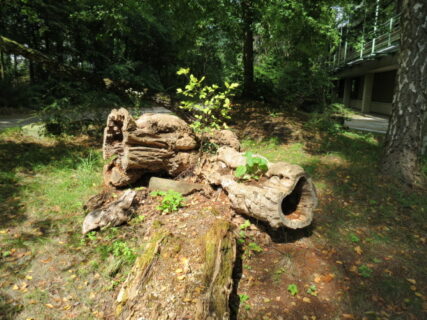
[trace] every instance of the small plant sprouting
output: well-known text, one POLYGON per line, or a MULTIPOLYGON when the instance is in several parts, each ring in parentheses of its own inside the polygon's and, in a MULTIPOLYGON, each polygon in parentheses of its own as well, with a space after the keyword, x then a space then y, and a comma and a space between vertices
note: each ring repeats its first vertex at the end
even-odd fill
POLYGON ((352 233, 349 235, 351 242, 355 243, 360 242, 360 238, 356 235, 353 233, 352 233))
POLYGON ((245 222, 239 226, 240 231, 241 230, 245 230, 250 227, 251 224, 249 220, 245 220, 245 222))
POLYGON ((145 217, 144 215, 139 215, 137 216, 133 219, 132 219, 131 223, 134 224, 138 224, 144 221, 145 217))
POLYGON ((307 293, 313 296, 317 296, 317 294, 318 294, 316 285, 312 285, 307 289, 307 293))
POLYGON ((90 241, 94 241, 97 240, 96 232, 94 231, 89 232, 87 233, 87 237, 90 241))
POLYGON ((360 276, 364 277, 365 278, 370 278, 373 272, 373 270, 366 265, 361 265, 358 269, 360 276))
POLYGON ((263 251, 263 249, 256 243, 254 242, 252 242, 248 244, 248 248, 250 251, 258 253, 263 251))
POLYGON ((251 224, 249 220, 245 220, 245 222, 239 226, 240 232, 239 231, 239 236, 238 240, 239 244, 243 244, 244 243, 247 236, 246 237, 246 232, 245 232, 247 228, 249 228, 251 224))
POLYGON ((166 192, 162 191, 154 191, 150 193, 150 196, 162 196, 163 198, 160 205, 156 207, 158 211, 159 210, 163 212, 164 213, 170 213, 178 210, 179 208, 184 207, 184 201, 185 199, 181 193, 171 190, 170 190, 166 192))
POLYGON ((240 303, 242 303, 245 309, 246 310, 250 310, 251 308, 249 304, 246 302, 249 300, 249 296, 245 294, 239 294, 240 303))
POLYGON ((240 179, 245 180, 249 180, 253 179, 258 180, 268 169, 267 160, 263 158, 255 156, 255 158, 251 152, 246 152, 244 155, 246 159, 246 164, 241 166, 237 167, 235 171, 235 176, 240 179))
POLYGON ((288 292, 293 296, 297 295, 298 293, 298 289, 296 284, 289 284, 287 288, 288 292))

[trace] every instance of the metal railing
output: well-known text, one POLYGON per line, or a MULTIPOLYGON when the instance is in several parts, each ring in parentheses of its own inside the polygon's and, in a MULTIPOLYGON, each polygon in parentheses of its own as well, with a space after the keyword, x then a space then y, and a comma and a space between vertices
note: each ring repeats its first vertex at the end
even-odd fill
POLYGON ((396 51, 400 44, 400 15, 396 15, 386 22, 373 27, 373 29, 365 34, 362 33, 360 42, 356 45, 350 45, 348 41, 342 41, 334 55, 333 55, 331 63, 334 69, 360 62, 366 59, 372 59, 379 55, 385 54, 396 51))

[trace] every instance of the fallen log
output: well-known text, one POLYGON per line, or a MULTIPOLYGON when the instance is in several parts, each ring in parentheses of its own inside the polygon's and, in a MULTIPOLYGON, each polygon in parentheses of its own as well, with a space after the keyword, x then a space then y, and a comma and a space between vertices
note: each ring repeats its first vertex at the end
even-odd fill
POLYGON ((223 147, 218 150, 218 155, 210 159, 199 172, 207 180, 212 184, 221 186, 227 193, 233 209, 241 213, 269 223, 273 228, 286 227, 294 229, 302 228, 311 224, 313 217, 313 211, 317 205, 317 197, 314 185, 302 167, 283 162, 273 163, 267 162, 268 169, 263 180, 247 182, 240 182, 234 175, 234 171, 238 166, 246 164, 246 159, 242 154, 231 148, 223 147))
POLYGON ((166 320, 173 319, 218 320, 229 319, 230 314, 229 299, 232 288, 232 273, 236 255, 236 243, 231 224, 227 221, 210 216, 199 214, 188 218, 193 220, 197 218, 199 223, 203 222, 196 235, 173 234, 164 230, 157 230, 150 238, 149 243, 144 247, 144 252, 136 261, 129 275, 121 288, 116 300, 115 311, 115 319, 131 320, 142 319, 149 319, 166 320))

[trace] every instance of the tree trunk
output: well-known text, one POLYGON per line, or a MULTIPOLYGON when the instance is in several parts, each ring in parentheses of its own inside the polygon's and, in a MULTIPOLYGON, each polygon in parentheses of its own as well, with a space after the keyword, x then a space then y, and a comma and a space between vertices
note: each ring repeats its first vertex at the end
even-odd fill
POLYGON ((401 36, 401 44, 399 60, 399 67, 391 117, 385 143, 385 152, 382 167, 383 172, 395 176, 411 186, 421 185, 423 181, 420 165, 422 146, 422 133, 425 120, 424 115, 427 109, 427 91, 426 87, 427 79, 427 23, 426 19, 427 13, 427 2, 420 0, 405 0, 402 4, 403 10, 401 18, 402 31, 401 36))
POLYGON ((243 91, 243 96, 251 96, 253 92, 254 84, 254 59, 253 44, 254 40, 253 31, 253 11, 252 4, 251 0, 245 0, 241 2, 242 9, 243 25, 243 34, 244 38, 243 55, 244 76, 243 91))
POLYGON ((2 81, 5 77, 5 65, 3 53, 3 50, 0 50, 0 79, 2 79, 2 81))
POLYGON ((229 299, 232 288, 232 274, 236 257, 236 242, 231 223, 225 220, 216 218, 211 214, 198 212, 183 218, 179 221, 189 224, 196 220, 199 227, 195 232, 186 234, 174 231, 173 234, 165 228, 155 231, 149 238, 142 255, 138 257, 127 279, 123 284, 117 298, 115 308, 115 319, 132 320, 145 319, 168 320, 172 319, 223 320, 229 319, 230 315, 229 299))

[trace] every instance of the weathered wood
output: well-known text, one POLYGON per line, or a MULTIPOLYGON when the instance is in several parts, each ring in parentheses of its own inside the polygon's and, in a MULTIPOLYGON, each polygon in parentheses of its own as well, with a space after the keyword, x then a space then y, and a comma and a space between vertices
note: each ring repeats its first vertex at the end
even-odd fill
POLYGON ((208 186, 201 184, 190 183, 181 181, 177 181, 169 179, 165 179, 156 177, 152 177, 149 182, 148 189, 153 190, 166 191, 171 190, 182 193, 183 195, 187 195, 192 193, 196 191, 201 191, 208 186))
POLYGON ((129 221, 132 212, 130 211, 131 206, 137 192, 131 190, 127 190, 118 200, 111 203, 105 208, 95 210, 91 212, 85 217, 82 228, 82 233, 85 234, 93 230, 108 226, 117 226, 129 221))
POLYGON ((196 316, 196 320, 216 320, 229 319, 230 315, 229 300, 232 289, 233 280, 232 279, 232 274, 236 257, 236 245, 234 237, 230 231, 231 227, 229 223, 223 220, 218 220, 211 228, 206 236, 205 245, 205 262, 204 275, 205 289, 203 294, 203 298, 199 300, 198 308, 196 316))
POLYGON ((192 130, 184 121, 173 115, 159 114, 145 114, 135 121, 126 109, 122 108, 118 110, 114 109, 108 117, 107 125, 104 131, 103 154, 105 159, 113 158, 104 170, 104 182, 115 187, 123 187, 133 183, 146 173, 166 173, 175 176, 191 168, 196 163, 198 142, 192 130))
POLYGON ((313 217, 313 211, 317 205, 317 198, 315 188, 311 180, 300 166, 290 164, 282 162, 276 163, 267 162, 269 170, 265 174, 265 179, 260 182, 253 181, 249 184, 238 181, 233 174, 235 168, 246 163, 246 159, 242 154, 231 148, 223 147, 218 150, 218 155, 207 162, 199 172, 206 179, 212 184, 219 185, 226 191, 232 206, 237 212, 248 215, 260 220, 267 222, 276 229, 283 226, 294 229, 302 228, 311 224, 313 217))
POLYGON ((229 305, 229 299, 232 287, 232 273, 236 256, 236 243, 230 222, 209 216, 195 215, 187 219, 199 219, 204 222, 202 234, 198 234, 196 239, 189 234, 185 235, 172 234, 164 230, 158 230, 154 232, 140 257, 136 261, 128 277, 124 283, 117 297, 115 309, 116 319, 130 320, 143 319, 170 320, 170 319, 221 320, 229 319, 230 314, 229 305))

